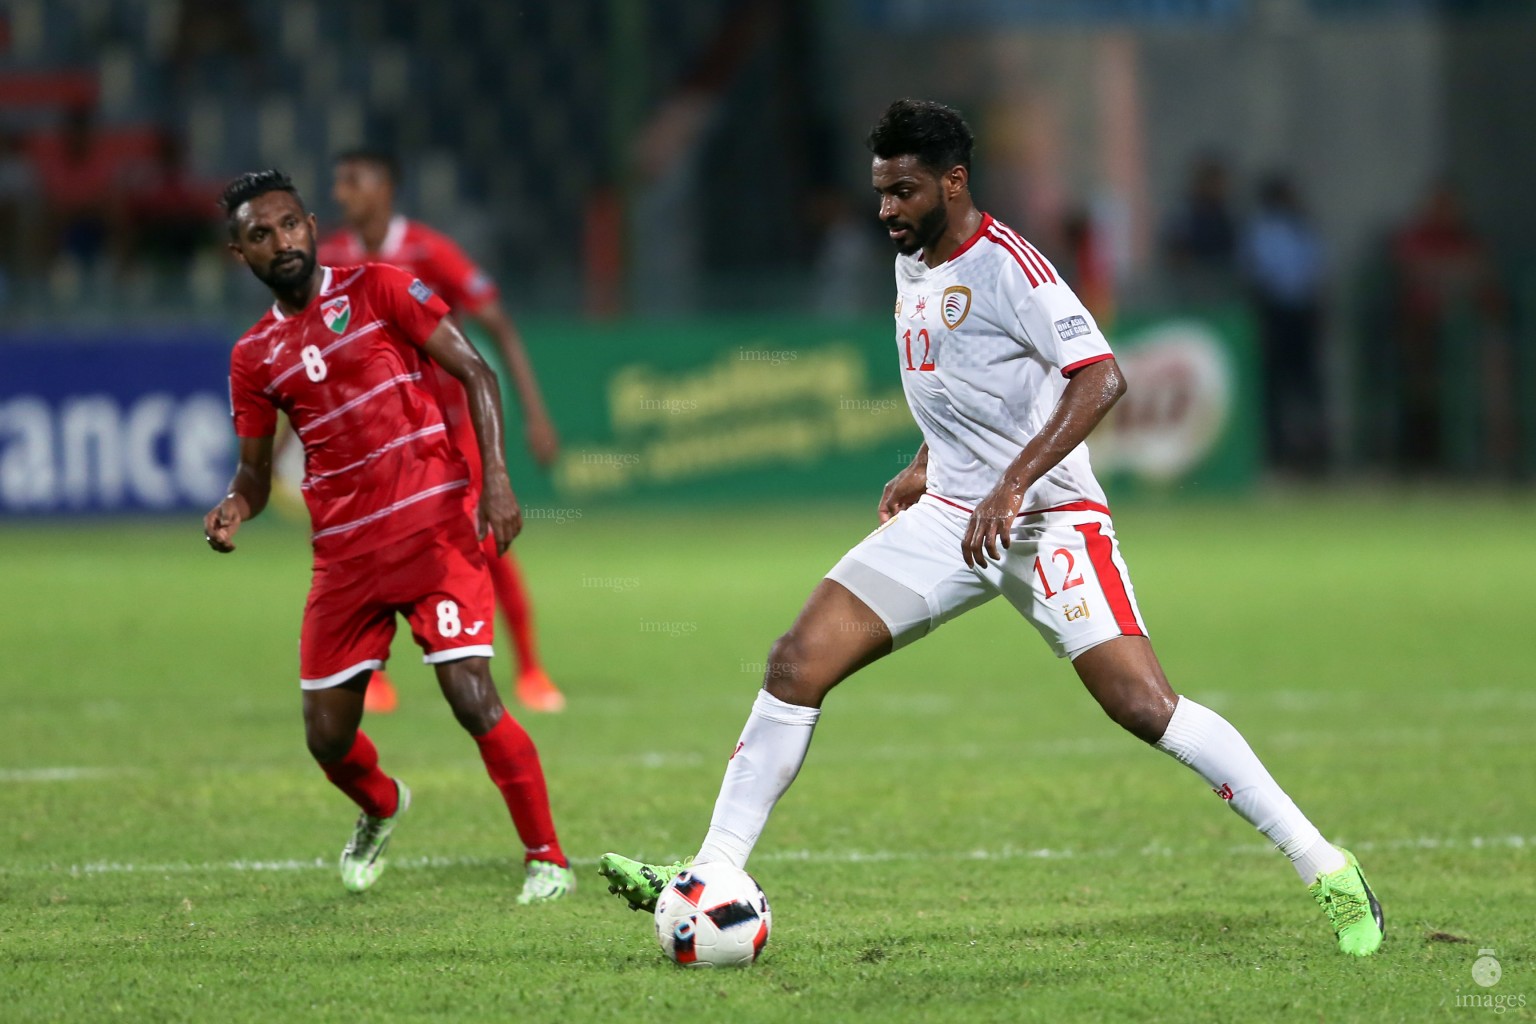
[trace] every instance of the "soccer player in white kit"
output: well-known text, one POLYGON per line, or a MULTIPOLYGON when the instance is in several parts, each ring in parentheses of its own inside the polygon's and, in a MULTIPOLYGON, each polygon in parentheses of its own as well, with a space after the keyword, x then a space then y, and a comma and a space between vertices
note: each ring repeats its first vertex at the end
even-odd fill
MULTIPOLYGON (((940 104, 902 99, 892 104, 868 137, 879 215, 897 249, 896 354, 908 403, 925 439, 912 463, 886 486, 879 505, 880 526, 833 567, 769 654, 765 680, 728 766, 705 840, 693 862, 744 866, 775 804, 793 781, 804 759, 827 692, 855 671, 931 632, 954 617, 1001 594, 1071 665, 1114 722, 1193 769, 1221 799, 1286 853, 1326 914, 1343 952, 1364 957, 1380 948, 1384 928, 1381 910, 1352 855, 1329 844, 1270 775, 1238 731, 1219 715, 1170 689, 1147 635, 1103 492, 1092 474, 1085 439, 1126 388, 1108 342, 1091 315, 1046 259, 1020 235, 975 208, 968 188, 973 136, 959 113, 940 104)), ((655 866, 607 853, 599 869, 634 909, 652 909, 661 890, 688 862, 655 866)))

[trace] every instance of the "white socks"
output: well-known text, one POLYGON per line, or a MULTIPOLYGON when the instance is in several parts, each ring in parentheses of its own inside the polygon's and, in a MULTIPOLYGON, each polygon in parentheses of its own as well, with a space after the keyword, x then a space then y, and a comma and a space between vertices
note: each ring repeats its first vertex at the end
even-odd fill
MULTIPOLYGON (((1347 864, 1341 852, 1327 842, 1278 785, 1237 730, 1221 716, 1182 695, 1158 747, 1190 767, 1241 816, 1266 836, 1289 858, 1304 882, 1311 885, 1320 874, 1337 870, 1347 864)), ((820 709, 785 703, 762 689, 758 694, 735 751, 728 764, 706 837, 695 859, 699 862, 726 862, 744 868, 775 804, 794 780, 806 756, 820 709)))
POLYGON ((1197 772, 1230 807, 1277 845, 1289 857, 1304 882, 1311 885, 1319 875, 1345 867, 1345 856, 1327 842, 1270 775, 1238 731, 1221 716, 1181 695, 1166 731, 1156 746, 1197 772))
POLYGON ((728 764, 704 843, 695 858, 696 862, 726 862, 743 869, 773 807, 794 780, 804 760, 821 709, 785 703, 762 689, 758 694, 735 751, 728 764))

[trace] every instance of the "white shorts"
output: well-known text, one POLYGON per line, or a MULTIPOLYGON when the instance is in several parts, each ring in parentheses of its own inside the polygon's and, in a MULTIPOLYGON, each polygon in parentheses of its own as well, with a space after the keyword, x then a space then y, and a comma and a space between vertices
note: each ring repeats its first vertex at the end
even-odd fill
POLYGON ((1013 524, 1011 547, 1002 551, 1002 561, 978 569, 966 566, 960 548, 971 515, 967 509, 930 494, 878 528, 844 556, 826 575, 852 592, 885 622, 893 638, 893 650, 920 638, 943 623, 1002 594, 1038 630, 1058 657, 1075 657, 1098 644, 1123 635, 1147 635, 1107 509, 1082 503, 1060 510, 1021 516, 1013 524))

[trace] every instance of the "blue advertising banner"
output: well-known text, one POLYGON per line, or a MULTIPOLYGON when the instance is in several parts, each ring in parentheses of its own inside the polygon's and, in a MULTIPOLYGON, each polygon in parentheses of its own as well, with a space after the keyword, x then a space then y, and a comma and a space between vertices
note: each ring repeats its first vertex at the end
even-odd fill
POLYGON ((230 338, 211 332, 194 334, 93 337, 0 335, 0 516, 139 512, 204 511, 222 496, 235 462, 227 389, 230 338))

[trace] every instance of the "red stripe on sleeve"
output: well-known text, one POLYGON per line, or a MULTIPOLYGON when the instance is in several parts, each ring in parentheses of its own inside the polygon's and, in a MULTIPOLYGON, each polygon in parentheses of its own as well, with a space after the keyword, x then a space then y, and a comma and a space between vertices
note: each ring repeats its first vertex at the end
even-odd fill
POLYGON ((1076 524, 1075 529, 1084 536, 1089 559, 1095 570, 1100 586, 1122 635, 1131 636, 1144 636, 1119 570, 1113 560, 1113 545, 1111 539, 1103 535, 1101 524, 1096 522, 1076 524))
POLYGON ((1077 371, 1089 365, 1114 358, 1113 353, 1104 353, 1076 361, 1061 369, 1062 376, 1069 378, 1077 371))

